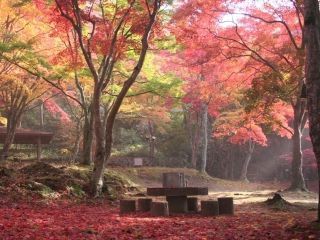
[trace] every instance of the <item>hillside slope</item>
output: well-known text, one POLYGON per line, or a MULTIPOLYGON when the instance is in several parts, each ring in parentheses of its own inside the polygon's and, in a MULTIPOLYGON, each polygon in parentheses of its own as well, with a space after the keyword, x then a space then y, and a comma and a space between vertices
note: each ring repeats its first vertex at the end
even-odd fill
POLYGON ((210 191, 248 191, 263 190, 267 188, 267 186, 262 184, 237 181, 223 180, 224 179, 214 178, 206 174, 200 174, 197 170, 188 168, 175 168, 153 167, 141 167, 137 168, 113 168, 111 169, 122 174, 120 175, 124 175, 132 181, 143 188, 150 187, 162 187, 162 177, 163 173, 170 172, 175 172, 184 173, 188 183, 188 186, 197 187, 208 187, 210 191))

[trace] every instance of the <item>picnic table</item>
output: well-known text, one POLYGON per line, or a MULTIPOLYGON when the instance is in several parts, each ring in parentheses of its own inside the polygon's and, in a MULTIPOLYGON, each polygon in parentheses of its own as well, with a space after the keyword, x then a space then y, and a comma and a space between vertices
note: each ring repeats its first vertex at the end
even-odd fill
POLYGON ((170 213, 184 213, 188 212, 188 196, 207 195, 208 195, 208 188, 206 187, 154 187, 150 188, 147 188, 147 195, 152 196, 165 196, 168 203, 170 213))

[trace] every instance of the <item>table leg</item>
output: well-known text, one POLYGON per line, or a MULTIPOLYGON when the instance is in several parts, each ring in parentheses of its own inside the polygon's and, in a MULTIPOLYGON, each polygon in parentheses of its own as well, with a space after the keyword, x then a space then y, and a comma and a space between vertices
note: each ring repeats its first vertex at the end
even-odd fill
POLYGON ((169 213, 187 213, 188 211, 187 196, 167 196, 166 199, 168 203, 169 211, 169 213))

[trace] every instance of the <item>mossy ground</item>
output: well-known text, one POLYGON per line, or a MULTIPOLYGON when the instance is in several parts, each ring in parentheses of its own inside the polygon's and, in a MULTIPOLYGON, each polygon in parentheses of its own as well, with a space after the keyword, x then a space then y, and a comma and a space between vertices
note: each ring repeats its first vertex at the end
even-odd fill
MULTIPOLYGON (((38 162, 19 167, 11 165, 9 166, 1 166, 0 171, 0 192, 6 195, 10 195, 15 198, 19 198, 23 199, 24 197, 31 198, 37 197, 51 199, 67 198, 84 199, 89 197, 87 193, 88 185, 92 171, 90 167, 79 166, 75 165, 70 166, 66 165, 53 165, 41 162, 38 162)), ((111 200, 115 200, 123 197, 128 192, 137 191, 137 186, 124 175, 116 171, 107 168, 104 177, 105 184, 103 190, 103 197, 111 200)))

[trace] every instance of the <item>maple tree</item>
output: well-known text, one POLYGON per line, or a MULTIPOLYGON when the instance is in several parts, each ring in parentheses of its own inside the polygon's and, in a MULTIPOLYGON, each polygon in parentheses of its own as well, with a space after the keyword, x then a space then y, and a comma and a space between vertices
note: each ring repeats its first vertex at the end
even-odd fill
MULTIPOLYGON (((205 172, 206 166, 207 149, 208 141, 208 117, 216 119, 221 109, 228 104, 231 99, 228 95, 226 89, 232 87, 232 81, 227 82, 222 80, 225 76, 217 72, 221 66, 219 56, 219 45, 211 33, 198 25, 211 20, 204 17, 200 14, 191 14, 189 10, 198 11, 190 1, 179 9, 174 17, 173 26, 173 32, 177 38, 177 41, 182 45, 183 49, 182 53, 178 54, 179 61, 173 60, 177 62, 178 69, 172 69, 172 71, 185 80, 185 90, 186 94, 184 101, 188 107, 188 111, 192 114, 188 114, 186 118, 188 124, 192 153, 192 165, 196 167, 198 146, 202 137, 202 153, 200 171, 205 172), (197 121, 192 125, 192 119, 197 121), (186 12, 191 15, 183 14, 186 12), (206 39, 205 43, 202 39, 206 39)), ((204 6, 201 10, 205 10, 204 6)))
POLYGON ((46 1, 37 1, 35 3, 38 7, 47 12, 48 16, 57 29, 62 28, 74 32, 76 42, 92 80, 93 86, 93 90, 91 108, 91 120, 94 124, 94 129, 96 141, 96 147, 93 173, 91 183, 91 188, 93 195, 99 195, 101 191, 103 183, 103 174, 106 162, 111 153, 112 139, 112 131, 115 119, 121 105, 128 91, 135 81, 139 74, 143 65, 149 44, 150 35, 153 33, 153 27, 157 22, 157 15, 163 2, 162 0, 146 1, 132 1, 128 2, 124 1, 117 2, 109 1, 103 2, 79 1, 61 1, 57 0, 53 3, 46 1), (112 87, 113 81, 121 81, 121 87, 112 101, 107 104, 107 110, 103 119, 101 119, 101 100, 102 94, 107 88, 112 87), (115 76, 116 64, 123 59, 130 59, 132 63, 128 76, 115 76))
POLYGON ((174 26, 173 33, 177 35, 177 38, 183 49, 176 52, 163 55, 169 57, 170 61, 165 71, 168 71, 184 80, 184 88, 185 96, 183 97, 183 101, 185 113, 185 120, 190 138, 191 150, 192 154, 191 159, 192 166, 196 169, 198 152, 201 142, 201 160, 199 168, 201 172, 206 172, 208 142, 209 134, 209 115, 214 118, 220 110, 228 101, 228 97, 226 93, 223 89, 227 85, 222 83, 221 78, 217 72, 218 67, 215 61, 217 55, 214 48, 207 48, 207 45, 203 46, 199 42, 196 48, 193 44, 197 42, 193 36, 192 41, 186 43, 186 39, 189 38, 188 35, 180 34, 181 29, 176 30, 174 26))
MULTIPOLYGON (((77 123, 78 132, 82 131, 82 151, 81 164, 88 165, 92 164, 94 132, 94 123, 92 118, 91 120, 91 108, 92 100, 91 93, 93 90, 93 85, 90 74, 85 66, 85 58, 81 55, 75 32, 70 30, 70 28, 57 28, 51 33, 58 43, 59 49, 53 57, 51 57, 50 62, 54 67, 59 76, 58 75, 59 80, 55 79, 45 79, 50 83, 58 90, 67 97, 73 102, 80 107, 82 111, 74 116, 78 124, 77 123)), ((50 19, 45 18, 44 21, 50 24, 50 19)), ((75 143, 75 145, 79 145, 80 138, 77 137, 79 144, 75 143)))
MULTIPOLYGON (((298 23, 295 25, 288 21, 287 16, 297 16, 301 20, 300 12, 297 5, 286 16, 279 20, 273 20, 272 12, 275 7, 271 4, 265 4, 265 10, 257 10, 254 6, 245 10, 249 12, 239 13, 243 18, 238 22, 230 20, 230 24, 221 24, 226 15, 233 14, 232 4, 224 6, 223 1, 188 1, 178 9, 174 18, 174 32, 179 42, 186 48, 194 49, 191 59, 200 59, 205 62, 209 62, 211 57, 211 64, 206 67, 212 73, 215 65, 219 65, 219 70, 224 69, 218 74, 221 82, 228 81, 230 85, 222 83, 222 89, 213 87, 217 84, 212 83, 202 89, 209 91, 214 96, 222 95, 223 90, 234 96, 223 96, 224 101, 212 101, 212 113, 217 115, 219 106, 236 101, 238 89, 232 89, 232 87, 247 89, 247 96, 252 103, 245 107, 244 115, 250 108, 264 115, 264 121, 273 124, 272 129, 291 138, 290 134, 293 134, 295 159, 293 166, 294 173, 292 188, 300 188, 305 189, 301 168, 301 153, 299 156, 299 143, 301 139, 301 132, 306 121, 306 117, 298 95, 301 88, 303 76, 302 70, 303 66, 303 46, 300 35, 293 35, 289 28, 299 29, 298 23), (281 105, 282 110, 284 105, 278 103, 286 101, 292 104, 295 114, 293 131, 287 124, 291 116, 287 114, 286 117, 265 114, 272 104, 275 109, 281 105), (280 26, 277 30, 284 32, 271 38, 265 35, 269 32, 265 28, 275 29, 274 23, 280 26), (296 95, 290 99, 290 95, 294 90, 296 95), (261 97, 265 92, 269 94, 265 97, 261 97), (283 23, 287 27, 280 28, 283 23)), ((237 125, 231 120, 230 125, 224 127, 226 135, 231 134, 230 129, 237 125)), ((243 138, 247 134, 247 139, 250 139, 249 131, 238 131, 237 137, 242 132, 243 138)), ((205 91, 198 94, 194 94, 196 98, 206 96, 205 91)), ((265 145, 266 137, 262 134, 264 140, 260 143, 265 145)), ((191 88, 193 92, 195 85, 193 81, 191 88)), ((279 12, 288 8, 279 8, 279 12)), ((237 112, 235 112, 235 119, 237 119, 237 112)), ((195 68, 192 64, 190 68, 195 68)), ((253 150, 249 148, 249 153, 253 150)))
POLYGON ((2 1, 0 7, 4 10, 0 16, 0 22, 1 26, 0 35, 1 42, 0 47, 0 77, 1 81, 0 90, 0 97, 2 104, 2 111, 7 120, 6 123, 7 132, 6 137, 1 154, 1 158, 4 159, 8 156, 8 152, 13 142, 16 129, 17 128, 23 114, 25 112, 37 102, 39 98, 47 97, 48 86, 40 83, 39 78, 33 76, 16 67, 15 63, 24 61, 24 59, 33 57, 31 56, 32 45, 36 43, 36 37, 29 32, 33 25, 28 19, 24 19, 23 16, 30 13, 30 4, 14 5, 18 3, 16 2, 9 3, 2 1), (6 61, 9 57, 12 61, 6 61))
POLYGON ((119 115, 119 119, 128 119, 136 118, 136 120, 141 131, 149 146, 149 157, 152 163, 154 163, 156 151, 157 134, 164 134, 166 131, 164 126, 171 121, 170 110, 176 106, 175 99, 179 99, 180 93, 182 91, 179 90, 180 82, 176 79, 161 72, 161 62, 163 62, 161 55, 149 53, 147 57, 136 85, 131 88, 120 109, 119 115), (156 61, 159 65, 154 65, 156 61))
POLYGON ((248 15, 248 22, 257 18, 258 22, 256 30, 258 36, 252 45, 253 40, 242 40, 245 33, 241 33, 236 28, 236 32, 239 37, 240 46, 247 50, 251 51, 255 55, 253 59, 264 64, 268 68, 266 77, 262 75, 262 84, 252 85, 259 96, 263 90, 265 96, 263 100, 267 105, 272 101, 276 102, 280 100, 288 102, 291 106, 293 110, 293 131, 289 130, 292 135, 293 147, 292 178, 290 189, 294 190, 298 189, 305 190, 306 188, 302 172, 302 164, 301 141, 302 132, 306 123, 307 117, 305 113, 305 104, 301 101, 300 96, 304 75, 303 71, 304 55, 303 27, 301 23, 303 19, 299 3, 292 2, 289 6, 274 6, 271 4, 265 4, 266 10, 262 11, 250 9, 248 15), (265 35, 266 31, 263 27, 270 28, 270 31, 276 31, 272 38, 265 35), (279 16, 275 15, 276 12, 279 16))
POLYGON ((32 78, 32 76, 26 75, 20 75, 16 73, 14 77, 10 77, 3 75, 1 75, 2 82, 0 88, 0 97, 4 103, 2 109, 3 107, 3 113, 7 120, 6 128, 7 132, 6 137, 1 154, 1 158, 3 159, 7 158, 10 147, 13 142, 16 129, 19 123, 24 112, 28 111, 28 108, 32 106, 32 104, 37 102, 40 97, 44 96, 47 91, 47 88, 39 85, 38 79, 32 78))
MULTIPOLYGON (((184 5, 180 14, 184 20, 179 26, 187 32, 186 44, 193 44, 198 35, 205 40, 204 46, 214 48, 227 59, 228 64, 233 60, 239 59, 239 64, 244 63, 243 68, 232 70, 233 78, 237 75, 238 83, 242 82, 252 87, 250 95, 254 107, 263 105, 268 106, 283 100, 291 105, 294 111, 293 118, 293 131, 287 128, 292 134, 294 159, 292 167, 293 175, 291 189, 306 189, 302 173, 301 134, 306 122, 305 106, 299 98, 303 78, 304 50, 303 33, 301 6, 294 1, 290 3, 279 6, 275 3, 263 3, 263 7, 259 9, 253 3, 243 9, 241 4, 233 5, 234 0, 224 6, 223 1, 191 1, 184 5), (183 12, 193 12, 187 17, 183 16, 183 12), (211 39, 211 46, 206 42, 211 39), (234 21, 233 17, 239 17, 234 21), (273 32, 271 38, 269 32, 273 32)), ((228 81, 233 80, 228 77, 228 81)), ((197 44, 201 44, 201 40, 197 44)))

